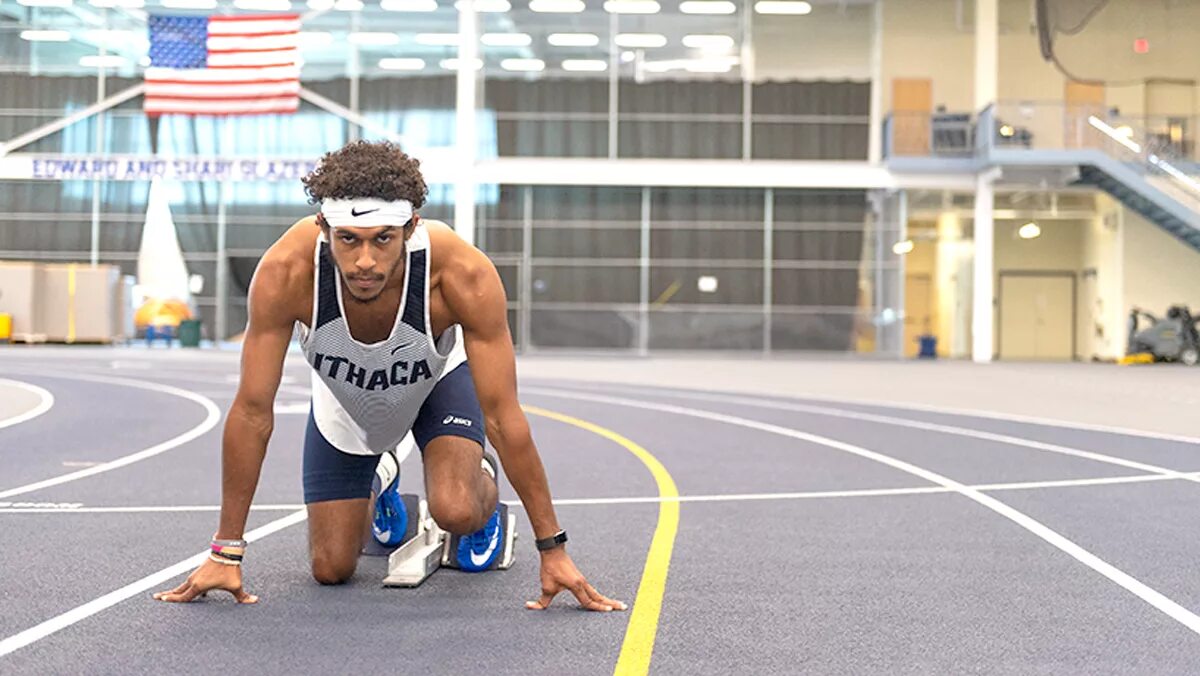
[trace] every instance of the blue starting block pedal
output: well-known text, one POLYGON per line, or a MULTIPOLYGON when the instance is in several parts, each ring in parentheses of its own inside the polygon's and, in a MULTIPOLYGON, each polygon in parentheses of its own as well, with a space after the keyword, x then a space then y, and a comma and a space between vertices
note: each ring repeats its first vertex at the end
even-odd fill
MULTIPOLYGON (((383 582, 383 586, 412 588, 419 586, 440 567, 458 568, 457 559, 458 537, 440 528, 429 514, 427 502, 415 494, 402 494, 403 503, 408 513, 408 524, 404 539, 399 546, 392 549, 384 548, 372 539, 364 549, 365 554, 388 555, 388 573, 383 582)), ((508 505, 501 503, 499 507, 503 531, 500 536, 499 544, 501 551, 487 570, 503 570, 511 567, 515 558, 516 516, 509 513, 508 505)))

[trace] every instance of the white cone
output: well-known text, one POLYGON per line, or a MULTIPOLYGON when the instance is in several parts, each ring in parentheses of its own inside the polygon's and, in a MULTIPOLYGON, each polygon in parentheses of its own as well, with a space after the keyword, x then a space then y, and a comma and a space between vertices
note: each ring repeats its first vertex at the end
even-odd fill
POLYGON ((179 300, 190 306, 191 302, 188 271, 184 260, 167 198, 167 191, 161 180, 156 178, 151 181, 146 217, 138 257, 138 283, 144 296, 149 299, 166 300, 179 300))

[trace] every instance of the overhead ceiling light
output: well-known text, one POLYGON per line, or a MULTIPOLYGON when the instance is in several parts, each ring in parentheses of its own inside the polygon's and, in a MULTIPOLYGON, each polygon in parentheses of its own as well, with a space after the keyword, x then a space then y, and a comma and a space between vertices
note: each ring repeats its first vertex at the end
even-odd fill
POLYGON ((96 29, 84 31, 84 37, 90 41, 100 43, 126 45, 133 45, 144 39, 144 35, 140 35, 132 31, 127 30, 105 29, 96 29))
POLYGON ((289 11, 293 8, 290 0, 234 0, 233 4, 235 8, 253 11, 263 11, 267 12, 280 11, 289 11))
POLYGON ((364 9, 364 3, 360 0, 336 0, 333 6, 333 9, 339 11, 360 11, 364 9))
POLYGON ((522 72, 537 72, 545 69, 545 61, 538 59, 505 59, 501 61, 501 66, 504 70, 522 72))
POLYGON ((661 6, 656 0, 606 0, 603 6, 606 12, 617 14, 654 14, 661 11, 661 6))
POLYGON ((715 15, 732 14, 736 12, 736 5, 732 2, 724 0, 690 0, 681 3, 679 8, 682 13, 689 14, 704 14, 715 15))
POLYGON ((415 71, 423 70, 427 64, 423 59, 417 58, 383 58, 378 63, 379 67, 386 70, 415 71))
POLYGON ((420 33, 415 36, 415 40, 417 44, 429 46, 457 46, 459 43, 459 35, 456 33, 420 33))
POLYGON ((73 0, 18 0, 18 4, 29 7, 71 7, 73 3, 73 0))
POLYGON ((577 59, 575 60, 564 60, 562 63, 563 70, 575 72, 602 72, 607 70, 607 61, 596 59, 577 59))
POLYGON ((685 47, 712 51, 725 50, 732 48, 735 43, 734 38, 728 35, 710 34, 685 35, 682 42, 685 47))
POLYGON ((380 6, 382 10, 398 12, 435 12, 438 8, 438 4, 436 0, 381 0, 380 6))
POLYGON ((726 58, 684 59, 650 61, 646 62, 643 67, 648 72, 663 73, 675 70, 684 70, 695 73, 723 73, 728 72, 739 62, 735 56, 726 58))
POLYGON ((20 32, 20 38, 27 41, 36 42, 66 42, 70 40, 70 32, 59 30, 24 30, 20 32))
POLYGON ((325 11, 332 10, 336 0, 307 0, 307 6, 314 11, 325 11))
POLYGON ((725 73, 731 71, 734 66, 739 62, 735 59, 695 59, 684 62, 684 69, 693 73, 725 73))
POLYGON ((1033 222, 1028 222, 1020 227, 1018 230, 1018 236, 1023 239, 1033 239, 1039 237, 1042 232, 1040 226, 1033 222))
POLYGON ((910 253, 914 250, 915 245, 913 240, 909 239, 903 241, 897 242, 893 245, 892 250, 895 255, 904 255, 910 253))
POLYGON ((301 31, 298 35, 300 48, 323 46, 330 44, 334 41, 334 37, 330 32, 316 31, 301 31))
POLYGON ((105 68, 125 66, 127 61, 121 56, 111 55, 102 56, 98 55, 90 55, 80 58, 79 65, 87 67, 105 68))
POLYGON ((812 12, 812 4, 803 0, 759 0, 755 5, 755 11, 760 14, 791 15, 806 15, 812 12))
POLYGON ((636 56, 635 52, 629 51, 623 51, 620 55, 620 61, 623 63, 629 63, 635 60, 636 56))
MULTIPOLYGON (((444 69, 449 70, 458 70, 459 66, 460 60, 456 58, 450 58, 440 61, 439 65, 444 69)), ((477 71, 482 69, 483 63, 481 59, 473 59, 473 69, 477 71)))
POLYGON ((217 0, 161 0, 162 7, 173 9, 198 9, 202 10, 209 9, 215 9, 217 6, 217 0))
MULTIPOLYGON (((481 13, 502 13, 511 10, 511 3, 507 0, 474 0, 473 4, 476 12, 481 13)), ((456 9, 461 11, 466 5, 466 0, 460 0, 454 4, 456 9)))
POLYGON ((397 45, 400 41, 399 35, 395 33, 383 32, 353 32, 346 37, 350 43, 358 45, 383 46, 397 45))
POLYGON ((667 39, 664 35, 651 33, 623 33, 615 36, 614 41, 617 46, 629 48, 656 48, 665 46, 667 43, 667 39))
POLYGON ((533 0, 528 4, 531 11, 542 13, 576 13, 583 12, 586 8, 585 3, 581 0, 533 0))
POLYGON ((117 7, 127 9, 138 9, 144 7, 145 3, 144 0, 89 0, 89 4, 98 8, 113 8, 117 7))
POLYGON ((588 33, 555 33, 547 36, 547 41, 550 45, 564 47, 590 47, 599 45, 599 35, 588 33))
POLYGON ((488 33, 482 35, 480 39, 483 44, 489 46, 501 46, 516 47, 529 46, 532 42, 532 36, 522 33, 488 33))

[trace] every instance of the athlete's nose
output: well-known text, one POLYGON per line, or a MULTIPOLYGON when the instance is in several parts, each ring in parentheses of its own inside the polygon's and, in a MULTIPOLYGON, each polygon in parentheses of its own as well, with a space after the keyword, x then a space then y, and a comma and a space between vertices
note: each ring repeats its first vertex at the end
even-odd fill
POLYGON ((362 272, 367 272, 371 270, 375 267, 375 262, 370 253, 370 248, 364 243, 361 247, 355 265, 362 272))

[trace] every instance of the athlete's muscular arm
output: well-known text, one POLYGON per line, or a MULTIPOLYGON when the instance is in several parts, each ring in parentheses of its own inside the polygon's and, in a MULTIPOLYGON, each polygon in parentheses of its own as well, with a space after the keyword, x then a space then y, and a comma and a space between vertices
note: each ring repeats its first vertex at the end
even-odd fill
MULTIPOLYGON (((451 312, 463 329, 466 350, 477 393, 486 422, 487 437, 498 452, 507 477, 520 497, 538 539, 553 536, 559 529, 545 472, 531 435, 529 425, 518 401, 514 350, 507 321, 507 302, 502 283, 495 268, 483 253, 473 247, 463 245, 449 269, 443 274, 441 292, 451 312)), ((545 609, 559 592, 569 590, 584 608, 600 611, 625 610, 625 604, 602 596, 580 573, 562 546, 541 553, 541 595, 538 601, 525 604, 529 609, 545 609)))
MULTIPOLYGON (((241 376, 237 395, 228 413, 224 429, 222 464, 222 502, 220 522, 216 537, 220 539, 241 539, 273 426, 273 405, 294 323, 294 316, 288 309, 295 306, 288 298, 290 269, 284 252, 273 248, 262 260, 251 283, 249 295, 249 320, 242 351, 241 376)), ((175 589, 154 594, 156 599, 172 602, 187 602, 211 590, 218 589, 229 591, 239 603, 254 603, 258 598, 243 589, 240 567, 210 561, 205 562, 175 589)))
POLYGON ((296 304, 289 301, 290 271, 286 258, 269 253, 262 261, 251 282, 249 293, 249 319, 243 342, 239 388, 227 416, 223 437, 222 472, 222 509, 217 537, 221 539, 238 539, 242 537, 249 509, 259 478, 269 439, 273 431, 275 398, 281 379, 287 348, 293 333, 295 317, 291 310, 296 304))
POLYGON ((559 528, 552 504, 546 475, 532 438, 528 422, 520 407, 517 395, 515 360, 507 319, 507 301, 498 273, 483 254, 472 248, 468 249, 471 260, 455 262, 443 277, 441 291, 447 305, 462 327, 466 350, 481 407, 484 413, 487 438, 498 451, 507 476, 524 504, 536 537, 545 538, 554 535, 559 528))

